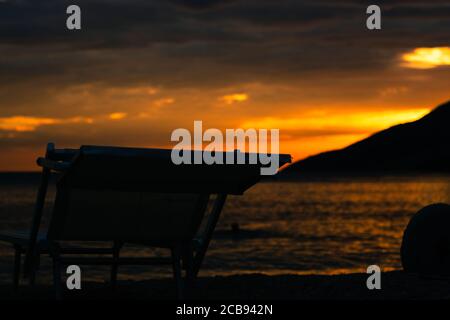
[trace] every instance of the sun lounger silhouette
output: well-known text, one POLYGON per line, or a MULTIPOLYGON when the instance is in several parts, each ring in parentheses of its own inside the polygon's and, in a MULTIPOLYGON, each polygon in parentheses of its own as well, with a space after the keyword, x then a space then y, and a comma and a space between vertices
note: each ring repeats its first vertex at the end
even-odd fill
MULTIPOLYGON (((119 265, 172 264, 178 297, 183 297, 183 286, 197 276, 228 194, 239 195, 259 181, 261 164, 209 165, 174 165, 171 160, 171 150, 92 146, 83 146, 78 149, 56 149, 53 144, 48 144, 46 156, 38 159, 38 165, 42 167, 42 177, 37 196, 31 228, 28 232, 1 232, 0 241, 11 243, 15 249, 14 283, 17 288, 19 283, 22 255, 25 254, 24 273, 33 283, 41 254, 49 254, 53 263, 53 280, 57 298, 61 298, 63 293, 61 278, 62 266, 73 264, 82 265, 111 265, 111 283, 115 284, 119 265), (170 249, 170 258, 150 257, 121 257, 120 252, 123 245, 128 243, 170 249), (49 178, 52 171, 58 175, 55 197, 48 230, 42 230, 41 222, 49 178), (109 247, 79 245, 79 243, 94 243, 109 242, 109 247), (198 232, 203 219, 207 219, 203 232, 198 232), (211 212, 206 213, 209 201, 213 201, 211 212), (76 245, 66 245, 77 241, 76 245)), ((280 166, 291 161, 290 155, 280 155, 280 166)))

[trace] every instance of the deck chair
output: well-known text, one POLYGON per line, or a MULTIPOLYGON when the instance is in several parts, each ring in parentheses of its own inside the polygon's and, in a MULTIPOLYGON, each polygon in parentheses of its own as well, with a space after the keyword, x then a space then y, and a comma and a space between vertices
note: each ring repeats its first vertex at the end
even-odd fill
MULTIPOLYGON (((61 269, 63 265, 111 265, 111 282, 115 284, 119 265, 143 265, 166 264, 172 265, 178 297, 183 298, 185 284, 194 279, 199 271, 213 233, 228 194, 240 194, 260 180, 260 164, 236 165, 175 165, 171 160, 171 150, 88 146, 83 146, 78 149, 55 149, 54 144, 49 144, 45 158, 39 158, 38 163, 42 168, 42 180, 38 193, 31 230, 28 234, 8 232, 0 233, 0 241, 10 242, 15 249, 14 285, 19 285, 21 255, 25 252, 25 273, 33 282, 40 255, 44 253, 49 254, 53 263, 53 280, 57 298, 62 298, 61 269), (120 250, 124 244, 134 244, 169 249, 171 254, 169 258, 151 257, 120 257, 120 250), (50 172, 59 173, 53 207, 48 230, 39 230, 50 172), (199 235, 199 229, 212 195, 216 196, 203 233, 199 235), (64 246, 74 242, 90 243, 109 242, 111 247, 64 246), (182 271, 186 274, 183 280, 182 271)), ((280 165, 290 161, 290 156, 281 155, 280 165)))

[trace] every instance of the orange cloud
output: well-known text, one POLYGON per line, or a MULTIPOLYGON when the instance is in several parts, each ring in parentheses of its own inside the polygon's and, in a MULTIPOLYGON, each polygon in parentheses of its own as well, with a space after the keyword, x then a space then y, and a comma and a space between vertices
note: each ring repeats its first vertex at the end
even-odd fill
POLYGON ((234 93, 236 94, 231 94, 220 97, 219 100, 226 103, 227 104, 232 104, 246 101, 250 97, 245 93, 234 93))
POLYGON ((434 68, 440 66, 450 65, 450 47, 437 47, 427 48, 415 48, 412 52, 406 53, 402 55, 402 60, 407 63, 403 65, 410 68, 423 69, 427 69, 434 68))
POLYGON ((113 95, 126 95, 130 96, 137 95, 155 95, 159 90, 158 88, 147 86, 141 86, 137 87, 111 87, 106 90, 107 93, 113 95))
POLYGON ((388 97, 406 93, 410 91, 409 90, 408 88, 404 86, 399 86, 401 87, 390 87, 382 89, 379 92, 380 96, 384 97, 388 97))
POLYGON ((127 117, 127 113, 121 112, 117 112, 109 114, 109 118, 112 120, 120 120, 126 117, 127 117))
POLYGON ((158 100, 157 100, 153 102, 154 105, 158 107, 161 107, 167 105, 172 104, 176 101, 175 100, 174 98, 163 98, 158 100))
POLYGON ((37 127, 45 125, 51 125, 69 123, 92 123, 94 119, 90 118, 80 117, 75 117, 63 119, 53 118, 38 117, 18 116, 13 116, 11 117, 4 117, 0 118, 0 130, 22 132, 35 131, 37 127))

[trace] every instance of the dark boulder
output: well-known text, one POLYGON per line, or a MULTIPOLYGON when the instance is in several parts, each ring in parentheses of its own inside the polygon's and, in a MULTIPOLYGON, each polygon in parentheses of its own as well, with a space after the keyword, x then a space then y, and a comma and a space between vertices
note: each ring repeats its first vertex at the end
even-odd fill
POLYGON ((401 250, 401 258, 403 267, 406 272, 418 273, 425 275, 450 275, 450 205, 440 203, 427 206, 420 210, 413 216, 404 232, 401 250))

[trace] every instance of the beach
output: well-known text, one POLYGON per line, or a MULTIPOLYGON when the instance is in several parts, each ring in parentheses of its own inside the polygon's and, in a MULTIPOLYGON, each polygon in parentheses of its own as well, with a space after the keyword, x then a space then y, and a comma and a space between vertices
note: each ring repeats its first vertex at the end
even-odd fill
MULTIPOLYGON (((196 300, 321 300, 379 300, 450 299, 450 278, 430 277, 407 274, 401 271, 394 271, 381 274, 381 290, 368 290, 366 284, 367 274, 363 273, 336 275, 284 275, 272 276, 256 274, 208 277, 201 277, 196 281, 195 286, 186 298, 196 300)), ((116 289, 112 290, 107 283, 97 282, 87 282, 82 284, 81 290, 65 291, 64 299, 138 299, 169 300, 175 298, 175 291, 173 279, 166 278, 152 280, 132 281, 120 281, 116 289)), ((0 299, 54 299, 54 292, 51 286, 43 285, 34 287, 22 286, 17 292, 13 291, 11 286, 3 285, 0 288, 0 299)))
MULTIPOLYGON (((310 180, 282 182, 278 181, 263 182, 250 189, 242 196, 232 196, 228 200, 200 272, 198 298, 284 298, 300 299, 419 298, 448 297, 448 280, 423 278, 402 273, 399 253, 403 231, 412 215, 425 205, 437 202, 449 202, 450 179, 446 176, 417 176, 413 177, 381 177, 310 180), (366 286, 366 268, 374 264, 379 266, 383 272, 382 290, 369 291, 366 286), (239 228, 233 231, 232 224, 238 224, 239 228)), ((0 185, 0 222, 2 230, 28 229, 30 222, 39 177, 27 174, 3 174, 0 185)), ((170 267, 150 266, 121 266, 118 275, 120 291, 116 292, 130 298, 149 297, 170 297, 173 282, 169 278, 172 274, 170 267)), ((95 290, 81 290, 94 297, 109 296, 110 292, 103 287, 109 276, 109 268, 100 266, 82 266, 82 285, 95 290)), ((51 297, 51 270, 50 259, 44 255, 41 260, 41 267, 37 275, 37 286, 34 290, 22 285, 19 297, 51 297)), ((13 263, 13 251, 9 245, 2 243, 0 247, 0 288, 2 298, 9 298, 13 263)), ((125 246, 123 256, 133 256, 168 255, 168 250, 157 250, 136 246, 125 246)), ((45 228, 51 208, 48 201, 43 224, 45 228)), ((49 201, 55 192, 52 185, 49 191, 49 201)))

